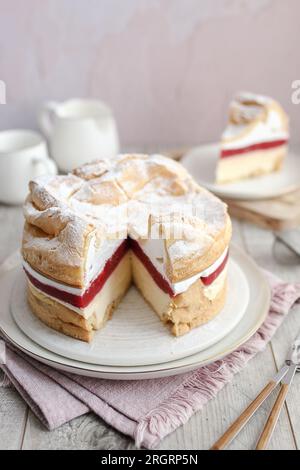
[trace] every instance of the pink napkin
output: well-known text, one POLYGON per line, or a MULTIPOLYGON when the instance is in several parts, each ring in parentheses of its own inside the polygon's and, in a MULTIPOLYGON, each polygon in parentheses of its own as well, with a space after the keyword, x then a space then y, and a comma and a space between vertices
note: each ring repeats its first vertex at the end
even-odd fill
POLYGON ((300 284, 286 284, 269 273, 265 273, 272 287, 272 299, 269 314, 264 324, 245 344, 222 360, 194 371, 173 377, 139 381, 114 381, 89 378, 61 372, 44 365, 29 357, 7 344, 4 352, 3 341, 0 345, 0 367, 39 419, 51 430, 87 412, 92 411, 121 432, 134 438, 137 446, 153 448, 166 436, 188 420, 195 412, 199 410, 223 388, 232 379, 233 375, 246 366, 247 362, 265 347, 294 303, 300 300, 300 284))

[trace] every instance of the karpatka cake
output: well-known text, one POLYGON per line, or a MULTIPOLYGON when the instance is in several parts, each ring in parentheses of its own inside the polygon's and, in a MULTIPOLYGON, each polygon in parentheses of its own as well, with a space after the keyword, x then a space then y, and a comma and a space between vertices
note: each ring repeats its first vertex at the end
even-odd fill
POLYGON ((229 109, 229 122, 222 135, 221 144, 220 157, 217 168, 216 181, 221 184, 249 178, 278 171, 281 169, 285 157, 287 153, 287 149, 289 137, 288 118, 280 105, 272 98, 251 93, 244 92, 238 94, 231 103, 229 109))
POLYGON ((197 185, 192 178, 180 164, 160 155, 144 155, 136 154, 104 159, 82 166, 66 176, 40 177, 30 183, 30 192, 24 206, 25 223, 22 246, 23 264, 28 286, 28 301, 33 313, 48 326, 65 334, 84 341, 91 341, 95 330, 101 329, 133 282, 145 299, 174 335, 181 335, 210 320, 222 310, 226 299, 227 267, 231 234, 231 224, 226 205, 212 194, 197 185))

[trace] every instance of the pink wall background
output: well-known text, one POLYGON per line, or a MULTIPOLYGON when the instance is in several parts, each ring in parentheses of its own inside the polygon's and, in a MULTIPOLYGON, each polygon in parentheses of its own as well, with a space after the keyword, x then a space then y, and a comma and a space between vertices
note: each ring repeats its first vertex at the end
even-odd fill
POLYGON ((36 112, 44 99, 63 99, 75 96, 100 98, 110 104, 116 114, 122 145, 189 145, 217 139, 224 124, 227 106, 231 96, 236 90, 247 89, 275 96, 290 114, 293 140, 300 143, 300 107, 291 103, 291 81, 300 78, 299 30, 300 18, 300 0, 55 0, 0 0, 0 79, 6 82, 8 104, 0 106, 0 128, 16 127, 36 127, 36 112))

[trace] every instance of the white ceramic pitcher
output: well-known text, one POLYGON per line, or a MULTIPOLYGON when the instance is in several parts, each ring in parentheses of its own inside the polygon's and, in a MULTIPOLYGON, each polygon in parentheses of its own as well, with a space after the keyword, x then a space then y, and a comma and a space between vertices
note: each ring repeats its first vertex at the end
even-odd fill
POLYGON ((116 155, 119 150, 119 140, 115 121, 112 112, 109 107, 100 101, 96 100, 80 99, 72 99, 62 103, 52 102, 45 103, 39 115, 39 123, 42 130, 48 139, 50 148, 50 153, 61 171, 67 172, 84 163, 103 157, 110 157, 116 155))

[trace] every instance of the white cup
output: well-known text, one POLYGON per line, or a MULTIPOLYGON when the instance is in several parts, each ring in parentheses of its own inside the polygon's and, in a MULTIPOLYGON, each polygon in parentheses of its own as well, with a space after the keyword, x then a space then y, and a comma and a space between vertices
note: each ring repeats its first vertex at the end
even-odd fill
POLYGON ((30 180, 38 176, 46 174, 57 174, 57 169, 55 164, 48 156, 47 147, 46 143, 41 135, 31 130, 7 130, 5 131, 0 131, 0 201, 9 204, 19 204, 23 203, 28 193, 28 184, 30 180))
POLYGON ((116 155, 119 151, 119 141, 116 123, 111 110, 107 105, 98 100, 84 99, 72 99, 61 103, 55 102, 49 102, 45 103, 40 112, 38 118, 39 124, 42 131, 49 141, 49 147, 51 156, 55 161, 61 171, 67 172, 87 162, 104 157, 111 157, 116 155))

